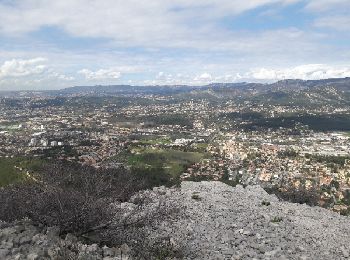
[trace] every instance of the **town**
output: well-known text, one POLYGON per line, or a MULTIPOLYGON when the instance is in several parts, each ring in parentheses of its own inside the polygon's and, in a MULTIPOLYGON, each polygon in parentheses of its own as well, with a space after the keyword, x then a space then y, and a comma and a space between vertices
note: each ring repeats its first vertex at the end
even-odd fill
MULTIPOLYGON (((289 114, 298 115, 305 113, 309 115, 331 115, 336 108, 329 106, 304 107, 292 105, 274 105, 270 103, 225 99, 219 101, 204 97, 154 94, 129 95, 87 96, 78 94, 59 97, 44 96, 2 97, 0 104, 0 160, 8 160, 12 158, 34 158, 38 160, 65 160, 95 167, 134 169, 142 171, 159 171, 174 180, 220 180, 233 185, 260 185, 267 190, 282 193, 291 189, 317 192, 319 195, 317 204, 347 215, 350 209, 350 136, 348 131, 332 130, 322 131, 316 130, 303 121, 284 124, 289 118, 281 119, 282 125, 275 125, 274 120, 289 114), (267 119, 261 125, 261 118, 267 119)), ((342 106, 342 113, 347 114, 350 110, 348 106, 342 106)), ((18 171, 25 169, 15 166, 18 171)))

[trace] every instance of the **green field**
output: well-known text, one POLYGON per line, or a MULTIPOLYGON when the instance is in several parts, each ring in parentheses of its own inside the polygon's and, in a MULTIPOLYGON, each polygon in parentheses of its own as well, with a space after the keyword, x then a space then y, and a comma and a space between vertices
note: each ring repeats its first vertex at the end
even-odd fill
POLYGON ((158 150, 150 149, 145 149, 141 150, 136 150, 136 153, 131 155, 128 160, 128 164, 133 167, 149 169, 157 169, 161 168, 164 169, 164 172, 168 173, 175 177, 182 173, 188 166, 199 161, 204 158, 204 154, 196 152, 185 152, 177 150, 169 149, 156 149, 158 150))
POLYGON ((20 158, 0 158, 0 187, 4 186, 24 180, 26 178, 25 171, 19 171, 21 170, 15 168, 15 166, 32 171, 36 171, 40 169, 43 163, 42 161, 38 159, 20 158))

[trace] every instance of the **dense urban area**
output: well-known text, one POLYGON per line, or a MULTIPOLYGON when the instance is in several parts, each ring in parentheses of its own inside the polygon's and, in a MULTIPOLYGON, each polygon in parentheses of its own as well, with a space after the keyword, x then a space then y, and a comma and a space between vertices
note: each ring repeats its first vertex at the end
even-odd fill
POLYGON ((183 180, 220 180, 233 186, 259 184, 267 191, 288 200, 322 206, 345 215, 350 213, 350 118, 349 79, 307 81, 287 80, 268 85, 258 84, 217 84, 201 87, 173 86, 157 87, 105 86, 71 88, 55 92, 32 92, 2 93, 0 101, 0 184, 3 186, 35 177, 35 171, 51 160, 57 160, 106 169, 117 169, 152 176, 153 185, 173 185, 183 180))

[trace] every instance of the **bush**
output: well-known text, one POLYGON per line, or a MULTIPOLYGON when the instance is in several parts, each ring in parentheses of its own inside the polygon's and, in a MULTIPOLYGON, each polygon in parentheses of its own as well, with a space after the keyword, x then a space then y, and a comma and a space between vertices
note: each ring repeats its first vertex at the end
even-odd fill
POLYGON ((147 205, 153 201, 147 195, 134 194, 143 189, 151 188, 155 185, 169 183, 168 176, 164 177, 161 172, 148 172, 136 171, 132 172, 119 169, 98 169, 73 163, 61 162, 46 164, 39 172, 30 176, 28 181, 0 188, 0 220, 8 222, 25 218, 31 219, 34 225, 38 225, 46 227, 55 226, 59 227, 60 235, 71 233, 88 243, 94 242, 103 245, 113 246, 127 244, 132 248, 132 255, 137 259, 163 259, 167 257, 176 257, 181 258, 181 247, 171 244, 168 237, 159 237, 157 241, 149 238, 147 231, 156 228, 160 222, 169 217, 179 216, 179 209, 167 201, 161 201, 155 205, 147 205), (134 208, 128 209, 119 206, 121 202, 128 201, 133 195, 134 208))
POLYGON ((183 259, 182 254, 185 250, 185 245, 181 244, 174 244, 168 236, 160 234, 155 236, 150 236, 149 232, 158 228, 164 220, 165 221, 170 222, 179 219, 184 213, 182 207, 174 206, 173 203, 165 199, 155 200, 155 201, 147 195, 147 193, 138 194, 132 198, 132 202, 137 205, 137 206, 130 210, 117 212, 114 222, 105 229, 99 231, 98 233, 94 234, 95 240, 92 242, 103 242, 103 243, 111 246, 125 244, 129 245, 132 249, 131 255, 137 259, 183 259))
POLYGON ((200 201, 201 199, 201 198, 197 192, 194 192, 191 197, 192 199, 200 201))
POLYGON ((350 208, 348 208, 340 211, 340 215, 346 216, 350 216, 350 208))
POLYGON ((179 179, 176 175, 175 177, 165 171, 163 167, 156 167, 146 168, 136 167, 132 167, 131 170, 132 175, 139 179, 143 181, 143 185, 145 189, 148 189, 154 187, 161 186, 165 186, 169 187, 179 185, 180 183, 179 179))
POLYGON ((271 218, 271 222, 274 223, 278 223, 282 221, 283 220, 282 217, 275 216, 272 220, 271 218))
POLYGON ((278 188, 265 188, 266 191, 271 194, 275 194, 278 198, 282 200, 287 201, 294 203, 305 204, 312 206, 315 206, 319 204, 320 199, 320 195, 318 191, 314 188, 306 189, 305 187, 301 187, 297 188, 293 186, 286 186, 288 187, 278 188))
POLYGON ((268 201, 264 201, 266 200, 262 201, 262 205, 265 206, 269 206, 272 204, 268 201))
POLYGON ((0 192, 0 219, 4 221, 13 221, 27 217, 31 219, 34 223, 49 226, 58 226, 62 234, 70 232, 77 233, 84 233, 95 227, 109 222, 112 216, 109 207, 111 202, 128 200, 135 193, 145 187, 144 181, 131 174, 119 170, 101 169, 70 163, 57 163, 46 165, 39 173, 32 176, 30 181, 17 184, 3 188, 0 192))

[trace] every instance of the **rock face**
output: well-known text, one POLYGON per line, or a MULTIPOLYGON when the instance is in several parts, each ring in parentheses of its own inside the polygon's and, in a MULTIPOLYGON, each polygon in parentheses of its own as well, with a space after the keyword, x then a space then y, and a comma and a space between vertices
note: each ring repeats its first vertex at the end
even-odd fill
POLYGON ((5 260, 9 259, 24 260, 59 259, 68 259, 95 260, 99 259, 110 260, 129 259, 128 255, 123 252, 121 248, 110 248, 106 247, 100 248, 97 244, 85 245, 77 240, 78 239, 69 233, 64 240, 58 236, 58 230, 55 228, 42 228, 33 226, 30 221, 20 221, 18 222, 9 224, 5 223, 0 223, 0 259, 5 260))
POLYGON ((165 233, 171 236, 175 244, 181 244, 186 250, 184 258, 191 259, 349 259, 350 247, 350 218, 342 216, 322 208, 284 202, 280 202, 275 196, 267 194, 260 186, 252 186, 245 188, 238 186, 234 188, 220 182, 183 182, 180 190, 165 190, 161 188, 155 188, 152 196, 156 204, 159 199, 170 200, 172 205, 185 205, 185 211, 182 218, 170 223, 166 221, 159 223, 158 229, 152 234, 156 236, 165 233))
MULTIPOLYGON (((182 208, 182 213, 175 218, 168 217, 157 219, 157 225, 145 229, 147 240, 152 241, 169 236, 172 246, 182 249, 182 259, 349 259, 350 251, 350 218, 342 216, 330 211, 317 207, 281 202, 274 196, 267 194, 260 186, 252 186, 245 188, 238 186, 234 188, 220 182, 183 182, 181 188, 169 189, 162 187, 156 188, 151 191, 143 191, 137 196, 147 198, 145 208, 152 209, 164 201, 173 208, 182 208)), ((126 245, 119 248, 102 248, 95 245, 85 245, 77 241, 73 236, 69 235, 64 239, 60 239, 55 228, 45 228, 41 229, 22 223, 0 224, 0 259, 125 259, 129 259, 125 253, 122 258, 119 254, 129 250, 126 245), (69 258, 70 253, 73 258, 69 258)), ((136 206, 136 196, 127 203, 121 205, 127 215, 136 206)))

